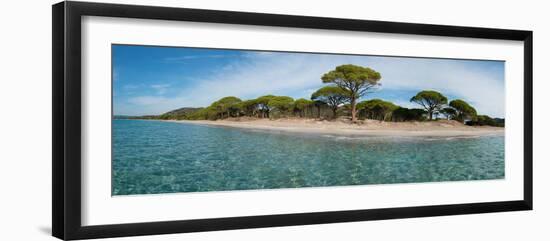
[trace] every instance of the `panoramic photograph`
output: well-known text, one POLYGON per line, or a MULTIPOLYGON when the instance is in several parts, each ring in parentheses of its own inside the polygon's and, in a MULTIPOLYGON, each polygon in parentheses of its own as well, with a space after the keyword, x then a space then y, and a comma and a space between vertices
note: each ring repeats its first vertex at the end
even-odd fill
POLYGON ((112 45, 112 195, 130 195, 325 187, 415 183, 494 180, 505 178, 505 61, 477 60, 294 52, 130 45, 112 45))

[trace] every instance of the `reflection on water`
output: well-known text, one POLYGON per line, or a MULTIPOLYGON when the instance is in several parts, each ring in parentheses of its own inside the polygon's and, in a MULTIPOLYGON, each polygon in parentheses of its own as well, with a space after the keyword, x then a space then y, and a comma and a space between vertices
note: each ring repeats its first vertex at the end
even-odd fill
POLYGON ((153 121, 127 120, 113 120, 113 195, 168 193, 308 187, 400 183, 500 179, 504 178, 504 136, 467 137, 374 137, 303 134, 250 130, 153 121))

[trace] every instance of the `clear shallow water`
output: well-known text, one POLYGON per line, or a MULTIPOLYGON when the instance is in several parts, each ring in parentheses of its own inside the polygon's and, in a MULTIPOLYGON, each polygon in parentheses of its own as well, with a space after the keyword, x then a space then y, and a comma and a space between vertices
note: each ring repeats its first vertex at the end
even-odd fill
POLYGON ((113 120, 113 195, 144 194, 285 188, 421 182, 500 179, 504 178, 504 136, 494 136, 467 138, 412 137, 407 138, 385 137, 347 137, 327 135, 315 135, 244 130, 240 129, 154 121, 128 120, 113 120))

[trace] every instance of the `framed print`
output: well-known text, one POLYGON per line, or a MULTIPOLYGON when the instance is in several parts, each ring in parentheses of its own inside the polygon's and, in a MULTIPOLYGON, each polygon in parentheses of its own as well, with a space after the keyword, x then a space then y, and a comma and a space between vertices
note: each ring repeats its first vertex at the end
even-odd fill
POLYGON ((532 210, 532 31, 527 31, 344 19, 66 1, 53 5, 53 235, 61 239, 80 239, 329 223, 525 210, 532 210))

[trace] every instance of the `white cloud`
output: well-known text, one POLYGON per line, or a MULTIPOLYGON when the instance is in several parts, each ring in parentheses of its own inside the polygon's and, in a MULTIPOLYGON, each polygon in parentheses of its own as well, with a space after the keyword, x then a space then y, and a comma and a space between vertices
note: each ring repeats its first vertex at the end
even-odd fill
MULTIPOLYGON (((155 96, 146 96, 136 97, 128 100, 129 104, 138 105, 140 114, 157 114, 181 107, 193 107, 206 106, 213 101, 225 96, 236 96, 242 98, 254 98, 265 94, 286 95, 309 98, 310 92, 323 85, 320 78, 324 73, 333 69, 338 65, 350 63, 368 66, 382 73, 382 92, 386 89, 411 90, 434 89, 446 94, 460 97, 471 103, 480 113, 495 116, 503 116, 504 110, 504 85, 502 80, 497 79, 483 71, 467 69, 465 65, 455 61, 436 60, 413 58, 356 57, 352 56, 330 55, 321 55, 282 53, 268 53, 255 52, 245 55, 245 61, 235 62, 217 70, 214 75, 206 76, 198 81, 198 85, 184 89, 177 95, 171 98, 155 96)), ((159 95, 164 94, 169 85, 154 85, 150 87, 155 89, 159 95)), ((406 103, 397 103, 406 106, 411 106, 406 103)))
POLYGON ((485 71, 474 70, 470 69, 465 65, 455 61, 449 62, 444 60, 436 61, 431 61, 427 59, 411 59, 394 59, 389 62, 375 64, 377 70, 383 73, 383 87, 389 89, 412 89, 410 90, 430 89, 439 91, 444 94, 457 96, 465 100, 471 104, 477 109, 479 113, 494 116, 504 116, 504 107, 505 93, 503 80, 489 74, 485 71))
POLYGON ((170 86, 170 84, 156 84, 149 86, 156 91, 157 95, 161 95, 165 94, 170 86))
POLYGON ((170 98, 161 96, 147 95, 149 96, 140 96, 128 98, 126 102, 115 102, 114 110, 126 110, 116 114, 127 115, 145 115, 160 114, 177 108, 182 107, 181 103, 185 103, 186 100, 178 97, 174 98, 170 98))
POLYGON ((251 54, 246 57, 247 61, 232 64, 222 69, 212 76, 201 80, 197 86, 183 90, 180 97, 187 100, 183 105, 196 106, 204 106, 219 98, 226 96, 237 96, 243 98, 253 98, 267 94, 286 95, 290 92, 310 90, 322 85, 320 76, 328 70, 334 68, 338 61, 325 57, 314 58, 306 55, 278 54, 273 55, 259 54, 255 55, 251 54))
POLYGON ((153 105, 157 105, 166 103, 166 102, 171 100, 171 98, 162 97, 158 96, 141 96, 137 97, 133 97, 128 99, 128 102, 131 104, 144 106, 153 105))

